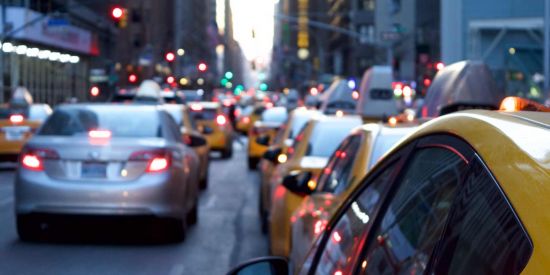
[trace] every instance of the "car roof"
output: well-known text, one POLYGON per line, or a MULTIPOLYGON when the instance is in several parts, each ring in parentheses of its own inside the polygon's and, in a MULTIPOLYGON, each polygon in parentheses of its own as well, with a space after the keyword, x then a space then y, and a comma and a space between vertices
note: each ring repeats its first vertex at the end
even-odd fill
POLYGON ((550 256, 550 237, 547 233, 550 226, 550 172, 550 113, 520 112, 511 113, 482 110, 470 110, 443 116, 430 121, 420 126, 418 130, 407 137, 405 141, 393 147, 389 152, 393 152, 413 139, 430 134, 447 133, 460 137, 472 146, 490 170, 514 208, 534 243, 534 252, 524 272, 533 266, 534 270, 540 269, 545 262, 550 256))
POLYGON ((216 109, 220 107, 220 106, 219 102, 201 101, 200 102, 196 102, 188 103, 189 104, 198 104, 202 106, 203 108, 208 109, 216 109))

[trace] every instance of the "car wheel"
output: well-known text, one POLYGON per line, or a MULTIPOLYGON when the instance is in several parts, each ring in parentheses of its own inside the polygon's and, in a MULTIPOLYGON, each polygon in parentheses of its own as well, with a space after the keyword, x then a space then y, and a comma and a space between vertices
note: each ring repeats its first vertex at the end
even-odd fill
POLYGON ((192 225, 196 224, 198 221, 198 199, 197 199, 193 207, 187 215, 187 224, 192 225))
POLYGON ((222 158, 227 159, 231 158, 233 153, 233 151, 231 147, 224 149, 224 151, 222 151, 222 158))
POLYGON ((257 168, 258 162, 259 164, 259 159, 257 158, 252 157, 248 157, 248 166, 249 170, 256 170, 257 168))
POLYGON ((186 236, 187 226, 186 219, 166 219, 160 224, 163 228, 164 233, 163 231, 162 237, 166 237, 167 241, 172 242, 179 243, 184 241, 186 236))
POLYGON ((208 187, 209 168, 207 166, 207 169, 206 174, 204 178, 200 180, 199 185, 200 189, 203 190, 207 189, 208 187))
POLYGON ((17 215, 16 218, 16 222, 17 232, 20 240, 25 242, 29 242, 38 241, 39 234, 37 225, 32 222, 33 221, 29 218, 22 215, 17 215))

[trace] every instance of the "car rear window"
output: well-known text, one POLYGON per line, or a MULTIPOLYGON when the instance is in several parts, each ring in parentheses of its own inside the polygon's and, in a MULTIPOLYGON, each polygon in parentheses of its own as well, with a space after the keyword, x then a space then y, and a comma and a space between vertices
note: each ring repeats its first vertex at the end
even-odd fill
POLYGON ((338 146, 350 132, 356 126, 360 125, 360 123, 353 123, 347 122, 335 124, 336 123, 325 123, 321 122, 317 124, 312 133, 306 154, 307 156, 330 157, 334 151, 338 146))
POLYGON ((192 110, 191 113, 193 119, 200 120, 213 120, 216 118, 217 114, 217 110, 215 109, 203 109, 199 111, 192 110))
POLYGON ((368 166, 368 170, 373 167, 384 154, 404 136, 404 132, 403 134, 399 134, 395 133, 397 134, 385 135, 381 136, 377 138, 373 147, 373 151, 368 166))
POLYGON ((119 108, 113 105, 111 108, 103 107, 98 108, 82 107, 60 108, 55 110, 51 116, 46 121, 38 134, 44 136, 71 136, 86 135, 90 130, 99 129, 111 131, 112 137, 160 137, 162 134, 159 116, 156 110, 143 110, 143 108, 119 108))

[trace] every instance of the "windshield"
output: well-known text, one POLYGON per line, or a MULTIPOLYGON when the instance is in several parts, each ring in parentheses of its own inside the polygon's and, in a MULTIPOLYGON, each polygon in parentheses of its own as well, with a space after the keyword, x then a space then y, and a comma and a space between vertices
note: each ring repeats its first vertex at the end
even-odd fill
POLYGON ((356 124, 347 122, 341 123, 327 123, 319 122, 316 126, 313 131, 308 145, 308 149, 305 156, 327 157, 331 156, 333 152, 344 139, 350 132, 353 128, 359 125, 359 123, 356 124))
POLYGON ((161 137, 161 129, 159 116, 156 110, 145 111, 140 108, 113 108, 75 107, 57 108, 53 113, 46 121, 38 133, 38 135, 45 136, 73 136, 88 135, 88 131, 96 129, 107 130, 111 132, 112 137, 138 137, 142 138, 151 137, 161 137))
POLYGON ((210 109, 204 108, 206 109, 198 110, 191 110, 191 116, 196 120, 215 120, 217 115, 217 110, 215 109, 210 109))

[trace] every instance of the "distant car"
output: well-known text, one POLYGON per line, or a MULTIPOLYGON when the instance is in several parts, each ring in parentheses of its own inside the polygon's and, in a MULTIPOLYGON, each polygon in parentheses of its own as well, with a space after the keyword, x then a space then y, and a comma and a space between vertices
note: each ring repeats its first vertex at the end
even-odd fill
POLYGON ((122 103, 131 103, 134 99, 136 95, 137 91, 137 88, 120 88, 115 91, 112 95, 109 101, 111 102, 122 103))
POLYGON ((278 131, 273 139, 270 138, 270 146, 260 161, 259 165, 260 176, 259 209, 259 213, 261 220, 262 233, 267 233, 267 228, 268 224, 267 219, 269 211, 269 203, 271 195, 271 178, 277 166, 286 162, 287 160, 287 152, 290 147, 292 147, 295 138, 304 126, 311 118, 322 115, 321 113, 315 110, 310 110, 303 108, 297 108, 290 113, 288 120, 278 131))
POLYGON ((306 183, 306 188, 313 190, 318 186, 315 181, 327 163, 329 157, 352 129, 362 124, 361 118, 357 116, 346 116, 342 117, 324 116, 311 119, 297 135, 293 146, 288 149, 288 161, 278 166, 272 176, 270 186, 271 201, 269 203, 269 237, 271 254, 281 256, 288 257, 290 250, 290 219, 293 213, 303 200, 304 198, 288 191, 285 185, 297 181, 306 183))
POLYGON ((379 161, 381 157, 401 139, 415 130, 418 126, 402 125, 395 126, 379 123, 369 123, 354 129, 347 138, 343 141, 330 158, 327 165, 324 169, 327 173, 322 173, 317 183, 317 189, 310 195, 307 189, 297 188, 296 190, 289 188, 292 192, 305 197, 304 201, 291 217, 292 228, 290 261, 298 266, 303 262, 312 243, 323 231, 333 214, 359 183, 368 171, 379 161))
POLYGON ((249 108, 245 108, 240 114, 237 118, 237 122, 236 124, 237 129, 240 133, 247 134, 249 130, 253 127, 254 123, 260 119, 261 118, 261 114, 265 111, 266 107, 264 104, 260 103, 256 103, 249 112, 249 108))
POLYGON ((55 223, 58 217, 71 217, 76 215, 84 217, 102 216, 122 219, 142 217, 164 229, 163 235, 177 242, 184 239, 187 225, 196 223, 198 216, 199 161, 194 151, 183 143, 178 127, 171 116, 156 106, 145 105, 76 104, 57 107, 38 132, 24 147, 20 159, 20 166, 15 175, 15 208, 17 229, 20 239, 33 241, 40 237, 45 224, 55 223))
POLYGON ((197 102, 203 101, 204 91, 205 90, 181 90, 177 92, 180 93, 184 103, 197 102))
MULTIPOLYGON (((364 178, 343 202, 323 232, 316 240, 297 274, 545 274, 549 268, 547 252, 550 244, 547 234, 550 215, 548 211, 550 174, 550 114, 537 112, 500 112, 481 110, 472 110, 445 115, 426 123, 391 150, 364 178)), ((266 257, 243 265, 227 274, 248 274, 262 270, 262 274, 289 274, 290 266, 280 257, 266 257)))
POLYGON ((206 102, 196 102, 188 104, 191 115, 196 122, 199 130, 206 137, 209 146, 211 150, 217 151, 221 152, 222 158, 231 158, 233 153, 233 129, 227 117, 223 112, 221 105, 217 102, 206 102))
POLYGON ((168 112, 174 119, 176 123, 180 127, 182 138, 185 144, 193 148, 200 161, 200 185, 201 189, 206 189, 208 185, 209 157, 210 149, 204 136, 199 132, 198 127, 187 106, 180 104, 167 104, 162 107, 162 109, 168 112))
POLYGON ((248 133, 248 168, 252 170, 256 168, 260 159, 267 150, 269 144, 269 140, 273 140, 278 130, 288 118, 287 109, 284 107, 273 107, 265 110, 262 114, 260 120, 256 121, 248 133))
POLYGON ((15 110, 14 109, 6 108, 0 113, 0 161, 7 161, 16 162, 23 146, 33 135, 52 112, 50 106, 46 104, 32 104, 24 108, 15 110))

